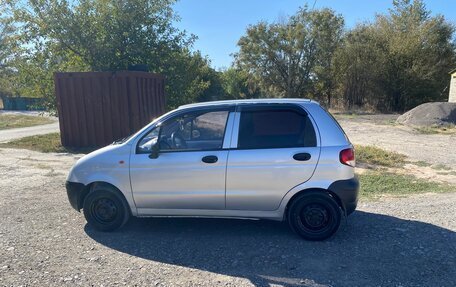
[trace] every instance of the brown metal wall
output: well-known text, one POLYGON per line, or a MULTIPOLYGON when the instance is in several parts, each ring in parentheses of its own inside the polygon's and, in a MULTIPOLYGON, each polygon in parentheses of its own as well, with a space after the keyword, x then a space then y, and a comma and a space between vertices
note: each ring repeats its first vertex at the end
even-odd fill
POLYGON ((107 145, 118 139, 129 135, 137 131, 156 117, 165 112, 164 77, 156 74, 141 72, 126 71, 124 72, 89 72, 67 73, 56 73, 54 77, 60 126, 61 141, 64 146, 73 147, 99 147, 107 145))

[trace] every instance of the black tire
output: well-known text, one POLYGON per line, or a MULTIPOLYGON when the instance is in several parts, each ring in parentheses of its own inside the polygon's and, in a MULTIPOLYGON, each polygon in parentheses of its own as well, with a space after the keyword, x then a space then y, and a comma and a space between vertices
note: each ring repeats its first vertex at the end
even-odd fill
POLYGON ((84 215, 89 225, 97 230, 106 232, 115 230, 121 227, 127 223, 130 217, 130 211, 126 201, 117 189, 108 185, 98 185, 91 189, 91 190, 84 200, 83 209, 84 215))
POLYGON ((328 194, 322 191, 310 191, 302 194, 293 200, 288 209, 287 218, 289 224, 292 230, 305 239, 312 241, 319 241, 327 239, 337 232, 341 224, 342 210, 336 201, 328 194))

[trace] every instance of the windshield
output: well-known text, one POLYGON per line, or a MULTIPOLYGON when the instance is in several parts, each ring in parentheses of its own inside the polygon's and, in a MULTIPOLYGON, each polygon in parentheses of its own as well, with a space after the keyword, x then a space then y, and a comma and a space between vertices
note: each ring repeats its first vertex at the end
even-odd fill
POLYGON ((130 140, 141 134, 146 130, 150 128, 151 126, 160 122, 169 115, 175 112, 176 112, 176 110, 172 110, 172 111, 166 113, 157 118, 152 120, 150 123, 146 125, 141 129, 133 134, 121 139, 115 141, 113 144, 122 144, 129 141, 130 140))
POLYGON ((116 140, 111 144, 121 144, 125 142, 133 136, 133 135, 133 134, 126 137, 121 138, 121 139, 116 140))

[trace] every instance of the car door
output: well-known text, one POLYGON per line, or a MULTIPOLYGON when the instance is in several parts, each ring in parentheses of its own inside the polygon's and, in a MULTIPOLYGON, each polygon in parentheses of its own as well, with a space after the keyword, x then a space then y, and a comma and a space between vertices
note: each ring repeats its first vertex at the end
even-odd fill
POLYGON ((301 107, 289 104, 273 104, 265 105, 249 105, 239 106, 233 131, 232 146, 229 156, 227 170, 226 201, 226 208, 232 210, 245 210, 268 211, 277 209, 284 195, 292 188, 310 179, 316 167, 320 152, 318 145, 316 130, 310 117, 301 107))
POLYGON ((135 203, 140 213, 147 213, 147 209, 209 209, 213 210, 225 208, 225 185, 226 167, 228 155, 228 143, 233 123, 233 113, 229 113, 235 108, 223 107, 185 112, 181 112, 167 120, 149 132, 138 141, 135 153, 130 158, 130 174, 132 190, 135 203), (158 157, 150 158, 151 151, 156 144, 159 149, 158 157))

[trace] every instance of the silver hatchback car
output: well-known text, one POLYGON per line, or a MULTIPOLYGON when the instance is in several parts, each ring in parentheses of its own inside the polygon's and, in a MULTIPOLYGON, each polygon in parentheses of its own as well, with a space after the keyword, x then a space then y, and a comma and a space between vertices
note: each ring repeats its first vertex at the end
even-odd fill
POLYGON ((70 171, 66 185, 68 197, 72 207, 79 211, 82 209, 89 224, 98 230, 107 231, 115 230, 125 224, 131 216, 141 217, 162 216, 249 218, 286 221, 297 234, 308 240, 323 240, 334 234, 339 228, 342 218, 353 212, 357 204, 359 184, 354 174, 355 157, 353 147, 336 120, 315 101, 299 99, 264 99, 209 102, 183 106, 158 118, 133 135, 82 157, 70 171))

